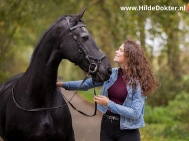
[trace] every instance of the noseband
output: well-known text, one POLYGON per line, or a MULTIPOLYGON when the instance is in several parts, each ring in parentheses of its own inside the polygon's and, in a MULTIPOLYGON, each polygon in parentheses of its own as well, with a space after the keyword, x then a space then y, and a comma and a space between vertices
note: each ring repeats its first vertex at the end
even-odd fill
MULTIPOLYGON (((79 23, 78 25, 71 27, 69 20, 69 17, 65 17, 66 22, 67 21, 70 31, 71 34, 78 47, 78 49, 79 53, 83 53, 85 56, 85 60, 86 58, 89 63, 90 63, 89 66, 88 74, 91 75, 89 74, 93 74, 97 71, 98 65, 99 64, 101 63, 101 60, 105 57, 104 53, 101 57, 98 58, 93 56, 88 55, 86 51, 79 41, 77 37, 73 31, 75 29, 81 27, 85 27, 86 25, 82 23, 79 23), (94 61, 98 63, 98 64, 95 63, 90 60, 96 60, 94 61)), ((75 64, 77 65, 77 61, 75 64)))

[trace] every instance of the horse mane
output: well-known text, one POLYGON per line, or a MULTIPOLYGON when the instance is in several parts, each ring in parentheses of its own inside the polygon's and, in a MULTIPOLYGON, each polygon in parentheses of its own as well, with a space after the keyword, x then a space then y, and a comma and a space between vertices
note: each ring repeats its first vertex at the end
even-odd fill
POLYGON ((57 23, 61 22, 64 18, 70 16, 68 17, 73 17, 73 15, 64 15, 60 17, 47 29, 40 38, 35 48, 31 57, 30 63, 31 61, 32 63, 33 57, 34 56, 35 56, 36 51, 37 53, 38 48, 40 45, 45 36, 57 23))

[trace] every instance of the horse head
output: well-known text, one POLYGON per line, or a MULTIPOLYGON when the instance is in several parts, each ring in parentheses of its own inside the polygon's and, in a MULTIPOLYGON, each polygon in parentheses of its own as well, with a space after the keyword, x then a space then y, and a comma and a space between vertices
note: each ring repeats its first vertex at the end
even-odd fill
POLYGON ((70 16, 64 16, 60 18, 56 21, 56 26, 53 28, 57 31, 59 38, 59 49, 62 53, 64 59, 67 59, 72 62, 79 66, 80 68, 91 75, 94 81, 104 81, 109 79, 111 72, 111 66, 107 58, 102 52, 97 45, 90 33, 88 32, 82 19, 82 17, 85 11, 85 8, 83 11, 75 15, 70 16))

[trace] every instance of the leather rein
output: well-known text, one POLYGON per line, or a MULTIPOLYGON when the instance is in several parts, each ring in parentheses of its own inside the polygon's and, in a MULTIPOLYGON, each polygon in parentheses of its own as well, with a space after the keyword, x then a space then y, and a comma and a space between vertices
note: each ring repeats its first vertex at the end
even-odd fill
MULTIPOLYGON (((92 56, 87 55, 87 53, 83 47, 82 48, 81 44, 77 38, 78 37, 74 34, 73 30, 80 27, 84 27, 87 25, 83 24, 79 24, 75 26, 72 27, 70 26, 69 17, 65 17, 64 19, 66 20, 70 29, 70 32, 79 49, 77 50, 81 53, 84 53, 85 57, 89 62, 90 63, 89 68, 89 70, 84 79, 78 88, 73 95, 69 100, 63 95, 62 94, 63 98, 67 101, 64 105, 57 106, 55 107, 43 108, 27 109, 26 109, 19 105, 15 99, 14 89, 15 85, 13 86, 12 91, 12 96, 13 100, 17 107, 21 109, 22 110, 29 112, 37 112, 47 110, 57 109, 61 108, 65 106, 69 103, 72 108, 78 112, 85 116, 91 117, 96 115, 97 109, 97 104, 95 101, 95 107, 94 114, 90 115, 87 114, 77 109, 71 102, 71 101, 81 87, 91 74, 95 73, 97 70, 98 65, 99 63, 100 65, 101 61, 105 56, 104 53, 101 57, 97 58, 96 58, 92 56), (92 64, 91 59, 93 60, 97 60, 98 64, 95 63, 93 62, 92 64), (94 65, 94 69, 93 67, 94 65)), ((95 86, 94 88, 94 95, 96 95, 95 86)), ((94 82, 93 83, 94 85, 94 82)))

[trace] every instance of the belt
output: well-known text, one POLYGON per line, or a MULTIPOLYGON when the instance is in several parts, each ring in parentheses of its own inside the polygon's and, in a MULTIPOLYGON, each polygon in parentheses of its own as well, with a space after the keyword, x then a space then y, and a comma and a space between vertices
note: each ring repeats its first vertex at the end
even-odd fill
POLYGON ((105 117, 111 120, 118 120, 119 122, 120 118, 117 116, 115 116, 104 114, 105 117))

